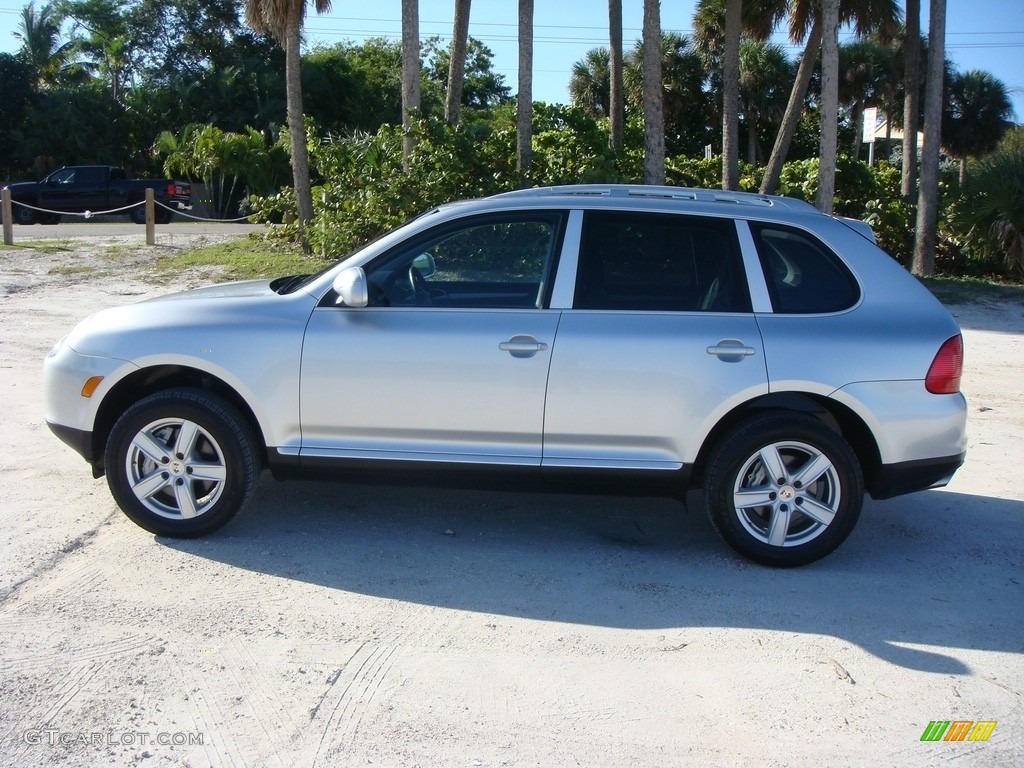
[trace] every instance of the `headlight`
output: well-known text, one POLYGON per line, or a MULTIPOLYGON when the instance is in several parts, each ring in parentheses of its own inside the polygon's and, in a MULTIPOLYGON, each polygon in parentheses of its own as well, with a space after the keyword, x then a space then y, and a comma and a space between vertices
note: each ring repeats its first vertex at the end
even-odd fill
POLYGON ((48 359, 54 357, 60 352, 63 347, 66 340, 67 336, 65 336, 55 343, 47 355, 48 359))

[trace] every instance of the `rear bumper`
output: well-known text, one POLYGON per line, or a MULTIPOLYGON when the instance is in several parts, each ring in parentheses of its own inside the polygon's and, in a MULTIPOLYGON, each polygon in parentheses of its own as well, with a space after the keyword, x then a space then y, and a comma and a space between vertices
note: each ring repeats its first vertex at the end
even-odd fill
POLYGON ((868 491, 874 499, 883 499, 946 485, 965 460, 965 452, 958 455, 931 459, 902 462, 880 466, 877 474, 869 483, 868 491))

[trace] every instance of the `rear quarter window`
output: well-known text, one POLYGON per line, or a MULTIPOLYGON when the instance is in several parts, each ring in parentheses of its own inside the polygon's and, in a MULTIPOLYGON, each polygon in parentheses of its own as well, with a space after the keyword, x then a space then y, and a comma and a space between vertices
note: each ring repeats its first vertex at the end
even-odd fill
POLYGON ((861 296, 858 284, 845 264, 825 245, 805 232, 773 225, 750 223, 775 313, 784 314, 818 314, 842 311, 854 306, 861 296))

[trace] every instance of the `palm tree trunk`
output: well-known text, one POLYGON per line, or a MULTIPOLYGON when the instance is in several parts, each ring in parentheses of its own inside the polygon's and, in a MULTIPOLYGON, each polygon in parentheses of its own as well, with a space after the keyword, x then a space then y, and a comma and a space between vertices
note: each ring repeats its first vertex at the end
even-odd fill
POLYGON ((821 42, 822 33, 820 17, 815 17, 791 92, 790 97, 782 123, 779 128, 760 188, 762 194, 774 194, 777 189, 782 167, 786 159, 792 139, 804 107, 804 100, 814 69, 821 42))
POLYGON ((742 0, 727 0, 726 9, 723 66, 723 127, 722 150, 722 189, 733 190, 738 189, 738 170, 739 138, 738 124, 739 96, 739 61, 740 39, 742 32, 742 0))
POLYGON ((748 117, 747 120, 748 146, 748 161, 752 166, 757 164, 758 143, 757 130, 757 126, 755 121, 748 117))
POLYGON ((609 142, 612 149, 620 152, 624 147, 624 93, 622 39, 622 0, 609 0, 609 58, 610 80, 609 115, 610 120, 609 133, 609 142))
POLYGON ((938 189, 944 68, 944 51, 946 0, 930 0, 929 44, 925 99, 924 132, 924 143, 922 148, 914 251, 912 265, 912 273, 919 276, 931 276, 934 272, 937 222, 938 218, 938 189))
POLYGON ((522 186, 528 186, 532 156, 532 103, 533 31, 534 0, 519 0, 518 41, 519 56, 518 61, 517 130, 517 168, 522 186))
POLYGON ((402 0, 401 6, 402 18, 402 101, 403 123, 403 154, 406 159, 411 155, 415 142, 412 132, 412 123, 414 116, 420 110, 420 56, 419 41, 418 0, 402 0))
POLYGON ((838 53, 839 0, 823 0, 822 14, 822 85, 820 120, 820 143, 817 200, 817 207, 825 213, 832 214, 834 207, 838 122, 838 72, 839 68, 838 53))
POLYGON ((295 188, 300 238, 304 251, 308 252, 309 248, 304 231, 313 218, 313 210, 308 152, 306 142, 301 85, 300 38, 301 16, 297 12, 288 19, 285 32, 287 119, 288 123, 294 188, 295 188))
POLYGON ((665 147, 663 107, 663 90, 661 64, 661 37, 660 0, 644 0, 643 31, 643 98, 645 125, 644 178, 645 184, 660 185, 665 184, 665 147))
POLYGON ((915 187, 917 170, 917 141, 920 77, 920 0, 906 0, 906 37, 904 43, 905 69, 904 78, 905 95, 904 102, 901 195, 908 200, 913 197, 915 187))
POLYGON ((463 88, 466 52, 468 39, 471 0, 455 0, 455 13, 452 42, 450 49, 450 61, 445 109, 445 121, 452 125, 458 124, 463 88))

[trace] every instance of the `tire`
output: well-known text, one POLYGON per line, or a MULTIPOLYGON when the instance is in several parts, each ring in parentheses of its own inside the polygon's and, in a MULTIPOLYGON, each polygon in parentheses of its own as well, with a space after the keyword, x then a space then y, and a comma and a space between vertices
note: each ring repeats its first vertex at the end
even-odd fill
POLYGON ((128 214, 130 219, 133 223, 141 225, 146 223, 146 214, 144 205, 136 205, 129 210, 128 214))
POLYGON ((58 214, 52 214, 48 213, 39 215, 39 223, 43 225, 56 225, 60 223, 62 217, 58 214))
POLYGON ((122 511, 139 526, 155 534, 179 538, 197 537, 221 528, 247 503, 254 490, 259 471, 255 439, 249 425, 228 402, 204 390, 177 388, 155 393, 135 403, 117 420, 108 439, 104 459, 109 488, 122 511))
POLYGON ((35 211, 22 205, 15 204, 19 201, 13 201, 12 208, 12 216, 14 223, 21 225, 33 225, 36 221, 35 211))
POLYGON ((155 213, 155 223, 163 225, 170 223, 173 218, 174 214, 173 212, 159 206, 157 206, 155 213))
POLYGON ((705 484, 705 503, 711 522, 725 542, 742 555, 761 564, 779 567, 800 566, 822 558, 838 547, 854 529, 863 503, 864 483, 859 460, 844 438, 812 417, 801 414, 775 412, 753 417, 727 432, 710 457, 705 484))

